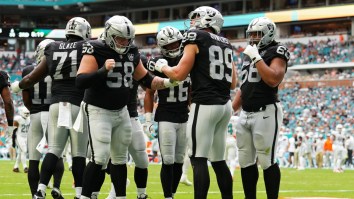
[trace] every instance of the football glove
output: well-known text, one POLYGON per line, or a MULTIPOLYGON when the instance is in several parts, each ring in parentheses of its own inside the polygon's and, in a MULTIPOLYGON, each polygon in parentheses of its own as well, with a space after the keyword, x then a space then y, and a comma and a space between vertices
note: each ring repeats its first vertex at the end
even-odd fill
POLYGON ((11 87, 11 91, 15 93, 17 93, 21 91, 22 90, 19 86, 20 81, 19 83, 19 81, 16 81, 12 83, 10 89, 11 87))
POLYGON ((261 60, 262 60, 262 58, 259 54, 256 44, 251 45, 253 46, 249 45, 247 45, 247 46, 243 53, 249 56, 254 63, 256 63, 261 60))
POLYGON ((155 64, 155 70, 160 71, 158 72, 162 73, 162 67, 167 66, 168 66, 168 63, 166 59, 158 59, 155 64))
POLYGON ((167 88, 173 87, 177 86, 183 82, 181 81, 174 81, 170 79, 164 78, 164 86, 167 88))
POLYGON ((145 123, 143 125, 143 129, 144 133, 148 136, 149 139, 153 139, 154 137, 154 129, 152 119, 152 113, 146 113, 145 116, 145 123))

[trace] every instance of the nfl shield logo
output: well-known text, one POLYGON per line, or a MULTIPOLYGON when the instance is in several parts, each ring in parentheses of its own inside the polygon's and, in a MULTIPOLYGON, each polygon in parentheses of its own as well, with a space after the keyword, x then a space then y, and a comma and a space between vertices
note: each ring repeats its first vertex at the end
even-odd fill
POLYGON ((128 57, 129 61, 133 61, 134 59, 134 54, 128 54, 128 57))

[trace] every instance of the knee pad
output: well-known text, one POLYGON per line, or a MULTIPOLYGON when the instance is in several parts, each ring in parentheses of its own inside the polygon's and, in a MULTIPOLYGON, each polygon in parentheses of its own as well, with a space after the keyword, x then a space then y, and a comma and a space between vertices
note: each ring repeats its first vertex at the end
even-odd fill
POLYGON ((133 157, 136 167, 143 169, 149 168, 148 167, 148 157, 146 152, 144 151, 137 151, 135 157, 135 158, 134 160, 134 155, 133 157))
POLYGON ((258 161, 262 168, 264 170, 268 168, 272 165, 271 160, 270 154, 266 155, 267 154, 258 154, 258 161))
POLYGON ((174 157, 171 155, 164 155, 166 156, 162 156, 163 160, 163 163, 167 165, 175 164, 174 163, 174 157))
POLYGON ((175 157, 175 162, 178 163, 183 163, 184 161, 185 153, 181 154, 176 154, 175 157))

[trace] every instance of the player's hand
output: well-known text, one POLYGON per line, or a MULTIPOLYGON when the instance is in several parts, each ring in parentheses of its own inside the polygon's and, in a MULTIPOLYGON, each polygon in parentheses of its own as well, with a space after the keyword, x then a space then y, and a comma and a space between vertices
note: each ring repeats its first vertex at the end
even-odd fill
POLYGON ((254 63, 256 63, 261 60, 262 60, 262 58, 259 54, 256 44, 251 45, 253 46, 249 45, 247 45, 247 46, 243 53, 249 56, 254 63))
POLYGON ((15 93, 17 93, 21 91, 22 90, 19 86, 19 81, 16 81, 12 83, 10 89, 11 87, 11 91, 15 93))
POLYGON ((166 78, 164 78, 164 86, 167 88, 178 86, 178 85, 183 83, 183 81, 176 81, 166 78))
POLYGON ((145 122, 143 125, 143 129, 144 133, 148 136, 149 139, 153 139, 154 137, 154 127, 152 122, 145 122))
POLYGON ((107 59, 105 62, 104 67, 105 65, 106 70, 110 71, 111 70, 115 67, 115 60, 113 59, 107 59))
POLYGON ((155 64, 155 70, 156 70, 162 73, 162 69, 164 66, 168 66, 168 63, 166 59, 159 59, 155 64))

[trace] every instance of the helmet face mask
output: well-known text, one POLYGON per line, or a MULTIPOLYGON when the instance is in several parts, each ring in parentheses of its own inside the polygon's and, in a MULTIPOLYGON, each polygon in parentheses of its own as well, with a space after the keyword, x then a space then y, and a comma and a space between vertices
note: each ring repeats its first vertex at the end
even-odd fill
POLYGON ((190 13, 189 13, 188 17, 190 21, 191 19, 190 25, 190 29, 197 29, 212 28, 216 34, 219 34, 223 25, 224 21, 223 17, 219 11, 211 7, 205 6, 201 6, 196 9, 190 13))
POLYGON ((36 64, 38 65, 41 61, 41 60, 44 55, 44 51, 46 46, 50 43, 54 42, 54 40, 50 39, 46 39, 42 41, 38 44, 38 45, 36 49, 35 54, 36 64))
POLYGON ((85 18, 77 17, 73 17, 75 18, 70 19, 67 24, 65 29, 65 33, 67 40, 70 35, 74 35, 80 37, 84 40, 87 40, 91 38, 91 27, 87 20, 83 19, 85 18))
POLYGON ((108 20, 107 21, 105 25, 104 35, 104 39, 107 45, 114 50, 119 54, 126 54, 131 47, 133 43, 135 36, 135 29, 133 25, 129 19, 123 16, 122 16, 117 15, 112 17, 108 20), (124 40, 128 40, 128 42, 124 42, 124 40))
POLYGON ((166 26, 159 31, 157 35, 157 44, 161 50, 162 54, 167 57, 174 58, 178 56, 182 53, 181 46, 183 37, 179 30, 175 28, 170 26, 166 26))
POLYGON ((249 44, 251 45, 256 44, 259 50, 267 46, 274 41, 274 40, 276 33, 276 26, 273 21, 265 17, 260 17, 252 20, 249 25, 246 32, 247 37, 249 40, 249 44))

